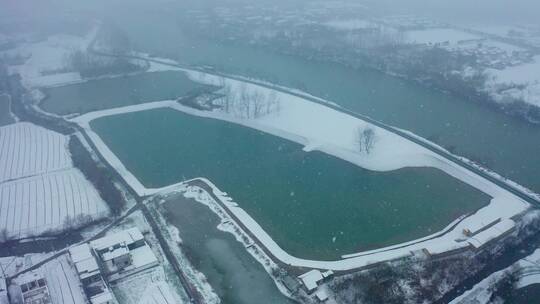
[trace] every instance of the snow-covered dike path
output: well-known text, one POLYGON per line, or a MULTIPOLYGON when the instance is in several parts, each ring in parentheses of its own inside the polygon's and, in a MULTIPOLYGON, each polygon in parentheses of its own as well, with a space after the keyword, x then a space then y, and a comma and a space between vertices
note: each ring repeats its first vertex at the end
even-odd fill
POLYGON ((169 108, 197 116, 223 120, 249 127, 293 141, 306 146, 305 151, 318 150, 350 162, 366 169, 377 171, 389 171, 407 167, 431 167, 436 168, 470 185, 492 197, 490 204, 472 215, 450 224, 443 235, 437 233, 419 240, 366 252, 349 254, 337 261, 318 261, 301 259, 290 255, 279 247, 255 220, 241 208, 227 198, 216 187, 214 192, 221 195, 225 201, 229 201, 227 207, 257 238, 280 261, 294 266, 338 270, 347 270, 362 267, 376 262, 395 259, 409 255, 414 251, 425 249, 432 254, 436 254, 451 250, 473 246, 478 247, 513 228, 515 224, 510 218, 528 209, 529 205, 518 197, 479 175, 450 161, 439 155, 409 140, 350 115, 310 101, 303 98, 254 84, 231 79, 220 80, 217 76, 185 70, 193 80, 217 85, 224 81, 231 89, 231 94, 241 94, 241 91, 256 92, 264 96, 275 94, 280 101, 280 111, 255 119, 239 119, 230 114, 218 111, 200 111, 184 106, 173 100, 159 101, 150 103, 88 113, 72 120, 84 128, 101 153, 108 161, 140 195, 150 195, 174 189, 174 185, 158 189, 146 188, 122 163, 90 127, 90 122, 97 118, 158 108, 169 108), (368 127, 375 131, 375 142, 370 154, 358 152, 357 130, 368 127), (481 232, 469 238, 463 235, 464 229, 481 232))
POLYGON ((68 150, 68 138, 58 133, 37 126, 30 123, 23 122, 0 127, 0 230, 5 229, 10 237, 19 238, 32 235, 38 235, 47 231, 64 230, 67 218, 74 220, 79 216, 90 216, 95 219, 108 215, 108 208, 93 186, 78 169, 74 168, 68 150))

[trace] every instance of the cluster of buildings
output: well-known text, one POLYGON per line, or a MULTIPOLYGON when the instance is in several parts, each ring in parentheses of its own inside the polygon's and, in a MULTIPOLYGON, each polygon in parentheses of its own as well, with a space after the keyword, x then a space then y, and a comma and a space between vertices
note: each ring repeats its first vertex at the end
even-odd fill
MULTIPOLYGON (((109 285, 133 275, 154 268, 160 264, 138 228, 131 228, 85 243, 76 246, 69 249, 69 258, 67 264, 72 266, 76 275, 72 275, 74 279, 72 286, 80 286, 84 295, 80 299, 86 298, 86 303, 95 304, 113 304, 117 302, 109 285)), ((58 304, 63 303, 61 299, 56 300, 51 294, 49 288, 60 290, 72 288, 68 286, 58 286, 48 280, 55 280, 55 276, 43 272, 29 271, 18 276, 7 288, 4 280, 0 280, 0 304, 58 304)))
POLYGON ((141 232, 136 228, 132 228, 96 240, 73 247, 69 251, 71 258, 83 287, 86 296, 91 304, 110 304, 115 303, 114 297, 109 287, 109 284, 134 274, 154 267, 159 264, 157 259, 148 245, 145 241, 141 232))
POLYGON ((313 295, 316 300, 320 303, 328 302, 329 297, 325 289, 319 287, 324 283, 330 280, 334 275, 333 271, 329 270, 322 272, 316 269, 313 269, 301 275, 296 278, 290 276, 286 274, 283 274, 281 280, 284 285, 290 293, 295 294, 302 288, 304 292, 309 295, 313 295))
POLYGON ((3 304, 52 304, 51 296, 47 284, 47 282, 43 276, 33 272, 28 272, 17 278, 17 283, 9 285, 5 294, 0 295, 0 303, 3 304))

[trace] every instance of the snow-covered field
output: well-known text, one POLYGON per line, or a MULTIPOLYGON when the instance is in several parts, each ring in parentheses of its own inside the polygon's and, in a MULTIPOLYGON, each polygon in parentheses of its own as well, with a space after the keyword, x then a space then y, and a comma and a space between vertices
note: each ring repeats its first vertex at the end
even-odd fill
POLYGON ((95 219, 108 215, 108 208, 93 186, 78 169, 74 168, 67 148, 68 138, 62 135, 29 123, 24 122, 10 125, 0 128, 0 229, 6 229, 10 237, 18 238, 33 235, 38 235, 47 231, 63 230, 67 218, 73 220, 82 215, 88 215, 95 219))
POLYGON ((62 229, 67 217, 74 220, 80 215, 90 215, 96 218, 107 216, 107 208, 97 192, 93 189, 91 185, 77 169, 71 169, 60 171, 0 184, 0 229, 6 229, 14 235, 23 236, 33 235, 52 230, 62 229))
POLYGON ((67 150, 68 138, 62 135, 26 122, 18 123, 0 127, 0 183, 6 181, 40 174, 48 172, 66 169, 72 167, 70 156, 67 150))
POLYGON ((486 71, 490 77, 486 88, 496 100, 504 101, 505 96, 519 99, 536 106, 540 106, 540 56, 535 56, 532 62, 506 68, 502 70, 493 69, 489 69, 486 71), (508 85, 515 85, 516 87, 504 90, 499 92, 498 88, 508 85))
POLYGON ((51 86, 68 82, 74 82, 82 80, 79 73, 73 73, 66 69, 70 54, 77 50, 85 50, 94 38, 97 32, 97 27, 83 37, 68 35, 55 35, 50 37, 46 40, 38 42, 27 42, 13 49, 2 52, 3 56, 11 57, 20 56, 29 58, 23 64, 10 67, 10 73, 19 73, 25 86, 32 87, 51 86))
MULTIPOLYGON (((493 197, 489 205, 463 220, 453 229, 442 236, 427 240, 402 244, 377 250, 349 255, 338 261, 324 262, 301 259, 291 256, 281 249, 263 229, 242 209, 233 203, 228 204, 229 210, 238 217, 277 258, 286 263, 297 266, 339 270, 345 270, 365 266, 378 261, 398 258, 409 255, 415 250, 427 249, 434 253, 439 253, 488 241, 503 232, 494 227, 486 229, 483 233, 481 241, 465 238, 462 233, 463 229, 475 230, 499 219, 513 227, 511 217, 528 209, 528 204, 512 194, 474 173, 465 169, 426 149, 393 133, 372 125, 360 119, 299 97, 280 92, 275 92, 280 102, 280 112, 254 119, 240 119, 222 112, 202 112, 183 106, 172 100, 151 103, 89 113, 72 119, 83 127, 101 152, 115 169, 119 171, 136 191, 142 195, 149 195, 173 189, 175 185, 158 189, 148 189, 138 181, 90 127, 90 121, 96 118, 157 108, 169 108, 195 115, 228 121, 256 129, 303 144, 308 151, 317 150, 333 155, 367 169, 377 171, 389 171, 407 167, 430 167, 437 168, 493 197), (359 128, 371 127, 375 132, 376 138, 372 153, 367 154, 358 152, 357 133, 359 128)), ((266 96, 273 90, 253 84, 226 78, 226 82, 231 88, 232 94, 240 94, 241 88, 251 92, 256 91, 266 96)), ((213 84, 219 84, 219 77, 192 71, 186 71, 193 80, 213 84)))
POLYGON ((3 270, 6 276, 12 276, 24 269, 28 268, 53 255, 56 252, 50 252, 46 253, 36 253, 26 254, 22 256, 14 256, 0 257, 0 266, 3 270))
POLYGON ((144 292, 142 297, 138 303, 141 304, 181 304, 181 302, 176 301, 168 285, 164 282, 157 283, 152 283, 148 285, 144 292))
POLYGON ((181 304, 183 303, 179 296, 172 291, 165 280, 165 275, 162 267, 158 267, 129 276, 119 282, 115 282, 112 288, 116 298, 120 304, 181 304))

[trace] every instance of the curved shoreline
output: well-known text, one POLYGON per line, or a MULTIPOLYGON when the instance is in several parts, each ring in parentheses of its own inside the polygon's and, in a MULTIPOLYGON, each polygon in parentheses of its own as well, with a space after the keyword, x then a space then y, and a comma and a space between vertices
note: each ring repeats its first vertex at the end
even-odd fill
MULTIPOLYGON (((336 142, 324 142, 315 148, 321 151, 330 154, 368 169, 382 171, 387 171, 409 166, 423 166, 437 168, 493 197, 489 205, 434 234, 412 241, 369 251, 344 255, 343 259, 335 261, 321 261, 301 259, 290 255, 278 246, 251 216, 225 196, 222 197, 227 203, 223 205, 245 226, 274 257, 285 264, 293 266, 345 271, 365 267, 377 263, 409 256, 413 252, 427 250, 431 253, 438 254, 450 251, 469 249, 472 244, 460 232, 468 227, 500 219, 514 223, 510 218, 524 212, 529 206, 526 202, 481 176, 462 167, 425 148, 395 134, 390 134, 391 140, 396 140, 410 149, 397 155, 393 154, 385 156, 394 158, 399 155, 406 163, 387 165, 362 163, 354 152, 339 146, 336 142), (411 160, 412 154, 417 154, 416 159, 411 160), (508 210, 509 204, 514 206, 508 210)), ((89 122, 100 117, 159 108, 170 108, 193 115, 223 120, 260 130, 307 146, 314 140, 308 136, 280 128, 267 121, 241 120, 235 119, 221 113, 200 111, 185 107, 172 100, 168 100, 87 113, 71 120, 80 125, 109 162, 140 195, 145 196, 172 191, 183 183, 168 186, 161 188, 147 188, 129 171, 91 128, 89 122)), ((349 119, 355 119, 357 123, 367 123, 358 118, 336 111, 327 105, 315 104, 303 98, 295 97, 303 102, 312 106, 320 107, 334 115, 349 119)), ((501 235, 501 231, 491 231, 489 226, 486 230, 491 232, 493 239, 501 235)), ((214 185, 215 193, 222 194, 214 185)), ((281 93, 289 98, 294 95, 281 93)), ((239 81, 228 79, 226 81, 239 81)), ((260 88, 258 85, 249 84, 260 88)))

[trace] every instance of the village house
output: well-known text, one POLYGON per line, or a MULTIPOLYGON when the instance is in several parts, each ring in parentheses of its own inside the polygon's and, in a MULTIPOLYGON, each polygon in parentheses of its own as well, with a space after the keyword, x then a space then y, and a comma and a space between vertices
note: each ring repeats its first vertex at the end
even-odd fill
POLYGON ((302 285, 307 293, 311 294, 316 291, 319 285, 324 281, 328 280, 333 276, 333 272, 330 270, 323 272, 315 269, 303 274, 298 277, 302 285))
POLYGON ((103 270, 108 277, 109 282, 116 280, 136 272, 142 271, 154 267, 158 265, 158 261, 151 249, 146 243, 142 234, 138 228, 132 228, 93 241, 89 244, 102 266, 103 270))
POLYGON ((71 248, 69 251, 71 258, 83 287, 85 294, 91 304, 110 304, 114 303, 112 295, 102 276, 98 265, 89 245, 87 243, 71 248))
POLYGON ((131 275, 154 267, 158 265, 158 261, 151 249, 145 241, 144 237, 137 227, 109 235, 99 239, 73 247, 69 250, 71 259, 74 264, 87 297, 92 304, 106 304, 115 303, 113 295, 108 286, 108 283, 127 277, 131 275))

